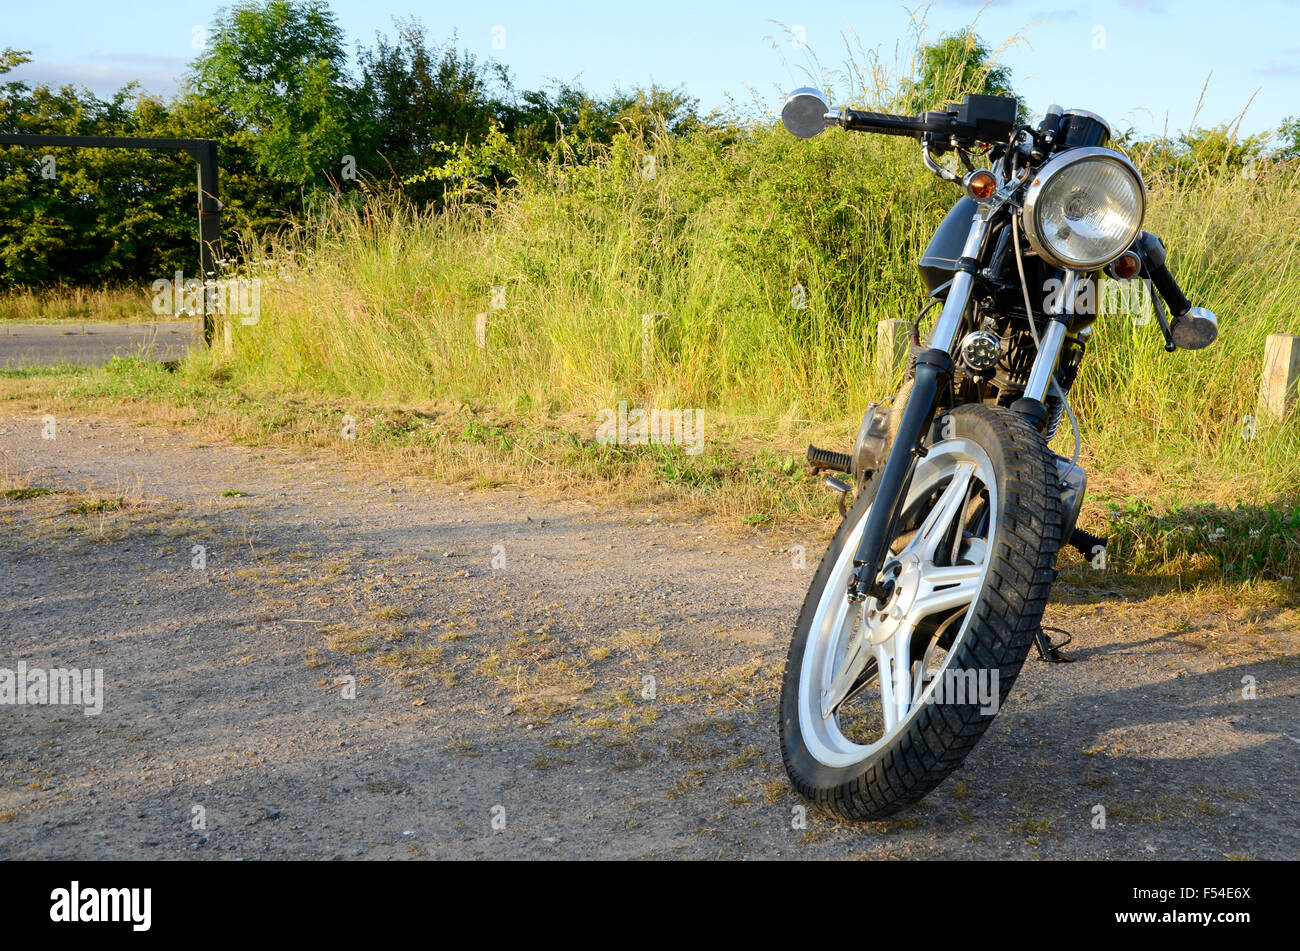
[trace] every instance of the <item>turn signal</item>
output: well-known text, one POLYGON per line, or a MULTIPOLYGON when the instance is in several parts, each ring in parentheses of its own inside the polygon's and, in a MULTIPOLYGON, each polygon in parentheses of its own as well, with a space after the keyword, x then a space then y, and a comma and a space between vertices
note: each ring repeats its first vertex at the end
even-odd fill
POLYGON ((1110 265, 1108 269, 1112 277, 1121 280, 1130 280, 1139 272, 1141 264, 1137 255, 1130 251, 1126 251, 1110 265))
POLYGON ((986 201, 994 195, 997 185, 996 176, 990 171, 981 169, 969 173, 966 177, 964 184, 969 195, 977 201, 986 201))

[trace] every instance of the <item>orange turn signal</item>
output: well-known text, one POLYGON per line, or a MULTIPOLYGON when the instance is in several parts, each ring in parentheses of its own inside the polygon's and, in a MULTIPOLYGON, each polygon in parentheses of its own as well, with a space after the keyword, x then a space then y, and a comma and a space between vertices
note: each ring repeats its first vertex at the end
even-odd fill
POLYGON ((987 170, 976 170, 966 175, 965 186, 969 195, 977 201, 985 201, 992 197, 996 191, 997 183, 996 175, 987 170))
POLYGON ((1109 269, 1113 277, 1119 280, 1130 280, 1140 271, 1141 263, 1137 255, 1130 251, 1126 251, 1110 265, 1109 269))

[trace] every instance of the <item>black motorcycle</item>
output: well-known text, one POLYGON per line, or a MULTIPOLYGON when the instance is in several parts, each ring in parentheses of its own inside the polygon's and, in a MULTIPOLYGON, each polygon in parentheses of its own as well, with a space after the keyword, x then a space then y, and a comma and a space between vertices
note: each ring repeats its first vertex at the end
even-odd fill
POLYGON ((846 819, 883 818, 923 797, 962 763, 1005 700, 1032 646, 1051 660, 1058 649, 1042 631, 1041 619, 1055 578, 1058 547, 1069 542, 1094 561, 1105 556, 1105 540, 1075 527, 1087 481, 1078 461, 1078 430, 1067 401, 1092 331, 1098 294, 1081 294, 1102 270, 1112 281, 1145 281, 1168 350, 1204 348, 1217 337, 1217 318, 1205 308, 1191 307, 1168 268, 1161 240, 1142 230, 1146 189, 1138 169, 1122 154, 1106 147, 1111 131, 1101 116, 1052 106, 1038 127, 1018 126, 1016 99, 970 94, 958 105, 912 117, 833 108, 817 90, 804 87, 788 96, 782 122, 796 137, 811 138, 830 126, 919 138, 926 167, 965 190, 940 225, 919 265, 931 299, 912 324, 907 379, 892 400, 868 407, 851 454, 809 447, 810 465, 849 474, 853 483, 828 478, 844 500, 856 494, 811 583, 788 656, 779 717, 783 758, 794 787, 815 806, 846 819), (1073 459, 1059 456, 1048 448, 1064 414, 1075 432, 1073 459), (935 158, 954 151, 968 171, 961 177, 935 158), (934 306, 940 308, 922 344, 921 320, 934 306), (987 155, 990 168, 975 168, 975 154, 987 155))

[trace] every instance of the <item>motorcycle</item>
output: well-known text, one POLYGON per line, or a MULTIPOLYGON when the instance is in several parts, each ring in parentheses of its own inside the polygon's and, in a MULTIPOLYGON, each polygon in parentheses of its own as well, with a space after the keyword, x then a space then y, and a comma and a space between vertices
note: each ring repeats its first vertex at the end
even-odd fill
POLYGON ((1061 545, 1070 543, 1090 559, 1104 558, 1106 540, 1076 526, 1087 483, 1079 456, 1078 427, 1068 401, 1097 316, 1081 292, 1099 271, 1118 281, 1144 280, 1168 350, 1205 348, 1217 338, 1217 317, 1187 300, 1168 267, 1159 238, 1142 230, 1147 195, 1140 171, 1123 154, 1107 147, 1112 131, 1100 115, 1052 105, 1037 128, 1018 124, 1015 98, 971 94, 944 110, 908 116, 833 108, 818 89, 791 92, 782 109, 782 123, 795 137, 812 138, 829 127, 913 137, 929 170, 965 191, 942 221, 918 264, 931 298, 912 324, 906 381, 891 400, 868 406, 851 453, 808 447, 811 467, 849 475, 852 485, 832 475, 826 482, 840 494, 842 520, 815 574, 797 622, 783 680, 779 728, 784 765, 796 790, 816 808, 848 820, 878 820, 920 800, 961 765, 997 714, 1033 646, 1045 660, 1064 659, 1041 627, 1061 545), (1068 459, 1049 449, 1064 414, 1074 430, 1074 452, 1068 459), (937 160, 947 152, 959 156, 967 172, 962 176, 937 160), (921 321, 936 306, 939 311, 922 343, 921 321), (975 167, 981 153, 990 167, 975 167))

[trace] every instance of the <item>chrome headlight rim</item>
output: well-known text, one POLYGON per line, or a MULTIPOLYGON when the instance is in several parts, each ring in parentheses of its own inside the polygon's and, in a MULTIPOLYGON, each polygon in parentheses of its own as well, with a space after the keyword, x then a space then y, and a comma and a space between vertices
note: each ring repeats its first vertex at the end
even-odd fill
POLYGON ((1136 166, 1124 155, 1112 149, 1098 146, 1073 148, 1053 157, 1038 169, 1025 192, 1022 223, 1031 247, 1042 259, 1060 268, 1089 271, 1104 267, 1122 255, 1140 234, 1145 215, 1146 193, 1144 180, 1136 166), (1073 165, 1085 160, 1102 160, 1111 161, 1132 175, 1137 184, 1138 211, 1129 241, 1113 255, 1101 261, 1070 260, 1052 249, 1042 238, 1037 227, 1037 202, 1048 183, 1060 172, 1073 165))

